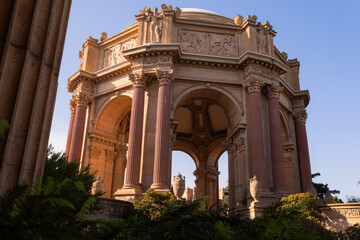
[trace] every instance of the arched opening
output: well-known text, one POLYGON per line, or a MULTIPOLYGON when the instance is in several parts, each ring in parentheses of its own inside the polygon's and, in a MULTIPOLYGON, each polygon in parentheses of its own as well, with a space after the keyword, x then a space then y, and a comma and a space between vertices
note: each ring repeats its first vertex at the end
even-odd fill
MULTIPOLYGON (((214 89, 204 88, 189 91, 175 100, 176 107, 173 113, 173 119, 177 120, 177 125, 174 130, 176 136, 176 140, 173 146, 173 150, 180 150, 189 154, 193 159, 197 169, 193 172, 195 179, 195 185, 196 189, 194 193, 195 197, 208 196, 207 202, 209 206, 215 205, 219 205, 219 159, 221 155, 225 155, 221 159, 221 165, 223 168, 224 162, 228 162, 227 154, 222 154, 227 151, 224 143, 227 139, 228 134, 239 122, 240 118, 240 111, 238 107, 234 102, 231 95, 214 89)), ((228 176, 228 167, 223 172, 222 177, 228 176)), ((226 180, 222 180, 221 184, 226 186, 226 180)), ((230 194, 234 195, 233 190, 230 194)))
POLYGON ((127 148, 128 142, 132 99, 128 96, 121 95, 119 96, 114 96, 104 103, 95 114, 96 118, 93 131, 90 134, 90 150, 88 155, 91 166, 91 171, 97 175, 104 179, 103 188, 105 198, 106 197, 113 197, 114 193, 123 186, 124 182, 125 171, 127 160, 127 148))
POLYGON ((222 153, 217 162, 218 169, 219 173, 219 204, 220 206, 224 206, 224 204, 228 206, 229 202, 228 192, 229 188, 229 183, 228 178, 229 174, 228 161, 228 155, 227 151, 226 151, 222 153))

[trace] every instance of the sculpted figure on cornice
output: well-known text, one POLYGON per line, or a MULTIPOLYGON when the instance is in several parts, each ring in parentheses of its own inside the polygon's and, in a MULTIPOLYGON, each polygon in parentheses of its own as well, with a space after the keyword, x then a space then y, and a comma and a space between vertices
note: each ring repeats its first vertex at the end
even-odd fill
POLYGON ((208 33, 195 32, 191 31, 187 31, 183 30, 180 35, 180 45, 183 52, 202 54, 222 56, 233 57, 235 56, 235 37, 231 35, 227 35, 208 33))
POLYGON ((125 58, 123 57, 122 50, 124 50, 132 48, 137 46, 137 39, 133 38, 123 43, 120 43, 110 48, 105 50, 104 55, 103 69, 117 64, 121 62, 125 61, 125 58))

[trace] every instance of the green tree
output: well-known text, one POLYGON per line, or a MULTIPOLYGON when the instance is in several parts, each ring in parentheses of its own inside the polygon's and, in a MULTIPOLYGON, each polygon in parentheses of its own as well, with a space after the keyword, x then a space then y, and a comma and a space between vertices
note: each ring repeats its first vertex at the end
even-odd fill
POLYGON ((102 193, 97 193, 95 196, 91 194, 91 188, 95 178, 89 171, 89 167, 79 171, 79 163, 68 163, 64 154, 60 153, 54 153, 50 147, 48 154, 45 167, 43 182, 40 176, 38 176, 30 192, 26 182, 8 191, 5 195, 0 198, 0 239, 79 239, 84 235, 87 224, 87 216, 90 211, 97 209, 98 200, 97 196, 102 193))
MULTIPOLYGON (((328 186, 328 184, 318 183, 314 183, 313 181, 313 185, 316 190, 317 190, 319 199, 323 200, 324 202, 326 192, 329 192, 333 195, 341 194, 339 190, 330 190, 328 186)), ((312 178, 315 178, 322 175, 319 173, 314 173, 313 175, 312 173, 312 178)), ((337 200, 342 202, 342 200, 341 199, 337 200)))

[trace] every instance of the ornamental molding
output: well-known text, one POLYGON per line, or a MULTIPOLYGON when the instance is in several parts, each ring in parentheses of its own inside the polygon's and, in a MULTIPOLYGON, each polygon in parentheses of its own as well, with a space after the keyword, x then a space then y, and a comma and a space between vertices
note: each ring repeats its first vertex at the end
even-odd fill
POLYGON ((149 56, 145 56, 134 58, 132 63, 132 67, 144 66, 159 65, 161 65, 160 66, 165 64, 168 65, 173 63, 173 57, 171 54, 165 55, 160 55, 162 54, 156 55, 154 53, 149 56))
POLYGON ((286 153, 290 153, 294 151, 295 147, 295 145, 293 144, 286 144, 288 145, 284 145, 283 148, 283 152, 286 153))
POLYGON ((174 81, 174 72, 171 68, 171 70, 164 70, 156 69, 156 76, 159 82, 159 86, 164 85, 172 85, 174 81))
POLYGON ((92 132, 94 133, 89 133, 89 138, 91 141, 115 147, 115 146, 123 144, 123 142, 119 141, 119 140, 107 137, 97 133, 92 132))
POLYGON ((76 103, 75 96, 73 96, 71 100, 70 98, 69 108, 70 106, 70 111, 71 113, 75 113, 76 109, 76 103))

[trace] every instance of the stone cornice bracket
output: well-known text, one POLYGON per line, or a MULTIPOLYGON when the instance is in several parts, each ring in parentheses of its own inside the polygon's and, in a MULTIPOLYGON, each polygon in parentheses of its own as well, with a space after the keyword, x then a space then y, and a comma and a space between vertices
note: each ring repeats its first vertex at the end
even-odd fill
POLYGON ((74 95, 72 99, 70 99, 70 104, 69 105, 71 114, 72 113, 74 113, 76 109, 76 101, 74 95))
POLYGON ((243 86, 246 91, 250 94, 251 93, 255 93, 253 92, 259 93, 261 92, 261 88, 265 85, 265 82, 252 77, 249 77, 248 79, 243 82, 243 86))
POLYGON ((156 76, 159 82, 159 86, 162 85, 172 85, 174 81, 174 76, 173 69, 169 70, 162 70, 156 69, 156 76))
POLYGON ((91 101, 90 97, 81 92, 78 92, 75 96, 75 102, 77 106, 86 106, 86 108, 91 101))
POLYGON ((307 105, 308 105, 309 101, 309 97, 308 92, 305 92, 305 94, 300 95, 292 97, 292 107, 294 111, 299 111, 304 110, 307 105))
POLYGON ((300 111, 293 113, 293 116, 295 120, 295 123, 306 123, 307 118, 308 114, 307 114, 306 110, 302 110, 304 111, 300 111))
POLYGON ((279 98, 280 94, 284 89, 283 87, 278 84, 274 82, 268 85, 267 86, 267 98, 279 98))
POLYGON ((146 82, 147 76, 142 72, 140 73, 130 73, 128 74, 129 80, 131 80, 134 86, 134 88, 139 87, 145 88, 146 84, 146 82))

